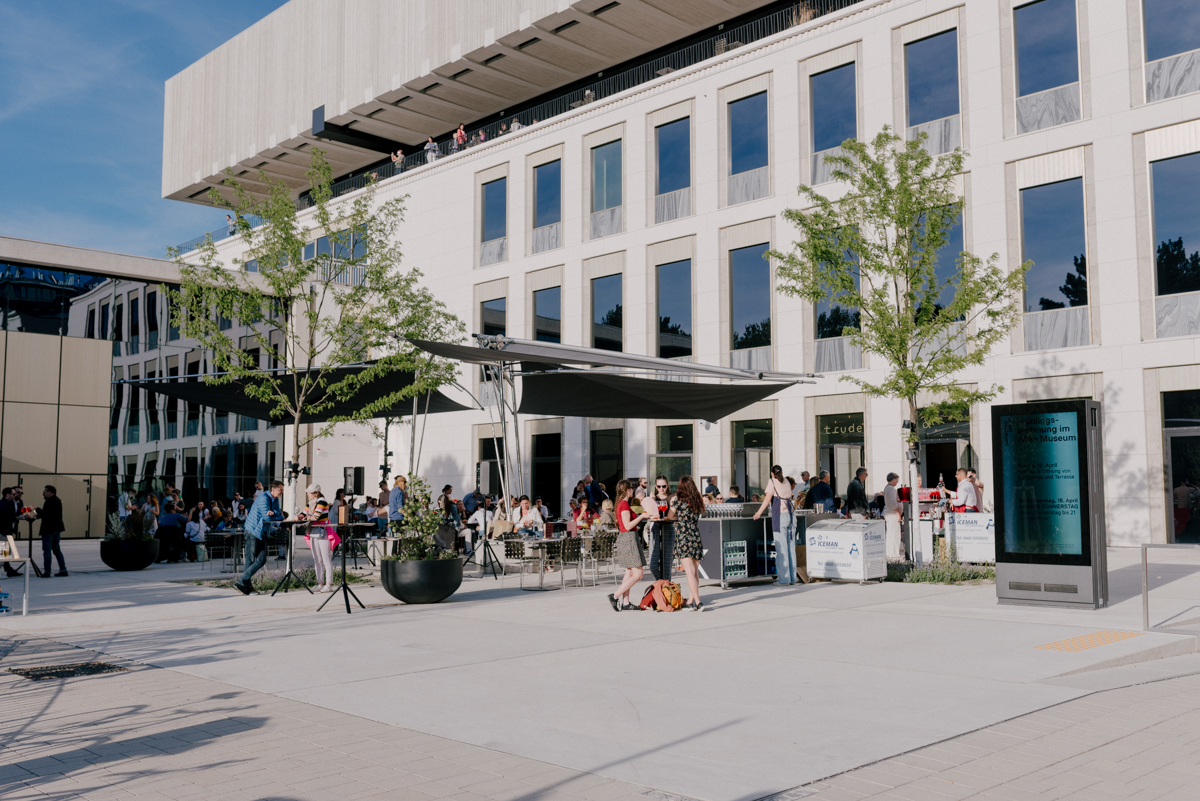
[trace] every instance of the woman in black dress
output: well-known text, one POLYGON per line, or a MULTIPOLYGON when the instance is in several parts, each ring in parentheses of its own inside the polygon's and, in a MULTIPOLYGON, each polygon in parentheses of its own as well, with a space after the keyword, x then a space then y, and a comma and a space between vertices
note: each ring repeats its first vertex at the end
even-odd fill
POLYGON ((693 611, 700 611, 704 608, 699 596, 699 565, 703 555, 703 548, 698 526, 698 521, 704 510, 704 501, 692 477, 684 475, 680 480, 676 496, 671 500, 667 519, 674 521, 674 549, 686 574, 688 587, 688 597, 684 599, 685 606, 693 611))

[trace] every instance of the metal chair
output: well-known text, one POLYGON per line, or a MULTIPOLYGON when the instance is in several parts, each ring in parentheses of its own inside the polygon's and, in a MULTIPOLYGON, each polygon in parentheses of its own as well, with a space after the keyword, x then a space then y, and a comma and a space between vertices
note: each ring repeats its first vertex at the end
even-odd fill
POLYGON ((538 561, 537 557, 532 557, 528 556, 525 544, 522 540, 514 536, 513 537, 505 536, 502 540, 504 547, 504 572, 507 577, 508 571, 508 565, 514 563, 518 566, 519 570, 523 573, 526 562, 530 560, 538 561))
POLYGON ((561 542, 561 550, 560 561, 565 582, 565 570, 570 566, 574 566, 577 572, 576 586, 583 586, 582 579, 585 559, 582 548, 583 542, 580 538, 575 537, 566 539, 561 542))
MULTIPOLYGON (((597 585, 601 564, 607 562, 609 566, 609 573, 612 577, 614 584, 618 583, 615 569, 614 548, 617 536, 615 532, 600 531, 594 535, 589 555, 589 560, 592 564, 592 574, 593 586, 597 585)), ((586 575, 580 580, 586 579, 586 575)))

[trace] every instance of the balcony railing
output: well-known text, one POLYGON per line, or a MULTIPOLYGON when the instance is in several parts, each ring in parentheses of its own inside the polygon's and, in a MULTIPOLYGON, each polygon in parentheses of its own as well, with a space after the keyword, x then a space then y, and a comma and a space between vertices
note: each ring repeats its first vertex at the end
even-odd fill
MULTIPOLYGON (((336 197, 364 188, 374 179, 380 181, 436 162, 520 129, 563 114, 723 54, 743 46, 856 4, 863 0, 804 0, 789 7, 748 23, 725 30, 707 39, 686 46, 646 63, 592 83, 510 116, 466 131, 465 143, 457 142, 453 134, 444 136, 432 146, 398 160, 365 169, 359 174, 342 179, 332 185, 332 195, 336 197)), ((234 232, 227 226, 177 246, 180 253, 190 252, 210 238, 216 241, 226 238, 234 232)), ((314 204, 306 193, 297 200, 298 208, 307 208, 314 204)))
MULTIPOLYGON (((210 239, 216 242, 232 237, 237 234, 237 225, 224 225, 218 229, 211 231, 177 246, 176 249, 180 255, 193 251, 210 239)), ((263 224, 262 218, 255 215, 251 215, 245 218, 253 228, 263 224)))

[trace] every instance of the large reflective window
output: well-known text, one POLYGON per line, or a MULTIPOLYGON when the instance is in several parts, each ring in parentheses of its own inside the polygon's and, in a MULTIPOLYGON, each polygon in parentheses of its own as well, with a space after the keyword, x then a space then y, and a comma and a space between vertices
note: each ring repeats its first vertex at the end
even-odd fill
POLYGON ((534 302, 534 318, 535 340, 556 343, 561 342, 561 287, 553 287, 533 292, 534 302))
POLYGON ((1200 183, 1200 154, 1191 154, 1152 163, 1154 241, 1156 260, 1157 294, 1163 295, 1200 291, 1200 196, 1196 195, 1200 183))
POLYGON ((487 242, 506 237, 506 178, 501 178, 487 183, 482 186, 483 203, 482 241, 487 242))
POLYGON ((1025 311, 1030 312, 1086 305, 1088 301, 1087 292, 1086 230, 1082 178, 1077 178, 1021 190, 1022 236, 1022 259, 1035 262, 1026 276, 1025 311))
POLYGON ((621 157, 622 141, 618 140, 592 149, 592 211, 597 212, 622 205, 621 157))
POLYGON ((812 76, 810 80, 814 143, 814 152, 819 152, 840 146, 845 140, 857 137, 856 80, 856 64, 850 63, 812 76))
POLYGON ((770 265, 765 255, 770 246, 766 243, 729 251, 732 316, 732 350, 770 346, 771 342, 771 296, 770 265))
POLYGON ((905 45, 905 56, 907 86, 908 126, 914 126, 959 114, 958 46, 956 30, 951 30, 905 45))
POLYGON ((692 355, 692 288, 691 259, 657 265, 658 356, 665 358, 676 358, 692 355))
POLYGON ((592 280, 593 347, 616 351, 623 351, 622 290, 622 274, 616 274, 592 280))
POLYGON ((690 186, 690 118, 683 118, 655 128, 656 137, 657 169, 657 194, 664 194, 676 191, 690 186))
POLYGON ((557 160, 534 167, 535 208, 534 215, 534 229, 557 223, 561 221, 561 160, 557 160))
POLYGON ((1144 0, 1144 35, 1146 47, 1146 58, 1148 62, 1191 51, 1200 48, 1200 4, 1193 0, 1144 0))
MULTIPOLYGON (((830 339, 844 336, 845 329, 850 328, 858 329, 860 322, 860 314, 858 310, 844 306, 838 301, 838 296, 831 296, 817 302, 814 306, 816 317, 816 339, 830 339)), ((860 286, 860 276, 856 270, 854 276, 854 282, 856 287, 860 286)), ((858 263, 852 252, 847 251, 847 257, 858 263)))
POLYGON ((506 298, 500 298, 481 302, 481 333, 485 335, 506 336, 506 298))
POLYGON ((1018 95, 1023 96, 1074 83, 1079 80, 1075 0, 1040 0, 1014 10, 1017 65, 1018 95))
POLYGON ((728 103, 730 146, 730 174, 734 175, 767 166, 769 162, 768 131, 768 94, 766 91, 728 103))

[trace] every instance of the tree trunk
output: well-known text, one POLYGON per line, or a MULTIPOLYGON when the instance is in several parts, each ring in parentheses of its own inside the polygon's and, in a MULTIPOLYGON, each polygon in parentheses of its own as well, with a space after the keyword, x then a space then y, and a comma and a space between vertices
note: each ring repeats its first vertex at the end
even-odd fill
MULTIPOLYGON (((287 475, 285 480, 284 501, 282 505, 285 515, 290 515, 290 510, 297 509, 297 500, 299 496, 298 484, 301 478, 298 472, 294 474, 290 471, 285 471, 287 475)), ((292 457, 291 462, 296 466, 296 470, 300 470, 300 417, 297 413, 293 418, 292 447, 292 457)))
POLYGON ((919 456, 919 445, 916 438, 919 424, 917 402, 915 396, 907 399, 908 411, 908 418, 914 427, 909 433, 913 439, 911 443, 906 435, 903 445, 905 459, 909 465, 909 472, 908 481, 910 489, 910 513, 908 523, 908 551, 904 554, 911 562, 918 538, 919 500, 919 475, 920 465, 918 461, 908 461, 907 451, 911 448, 916 449, 919 456))

